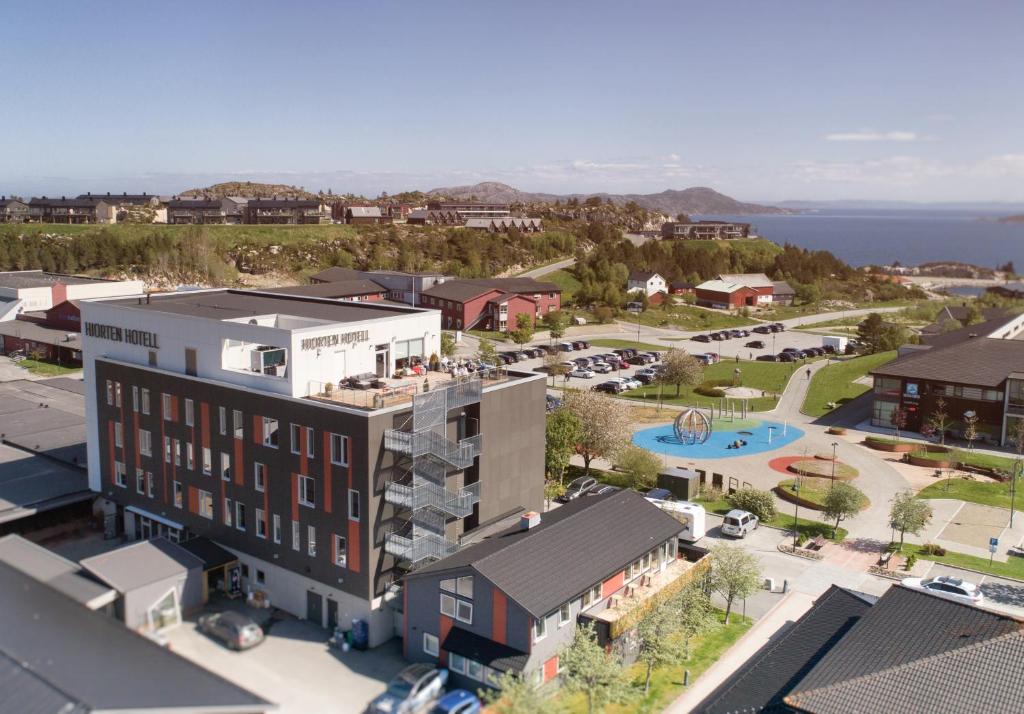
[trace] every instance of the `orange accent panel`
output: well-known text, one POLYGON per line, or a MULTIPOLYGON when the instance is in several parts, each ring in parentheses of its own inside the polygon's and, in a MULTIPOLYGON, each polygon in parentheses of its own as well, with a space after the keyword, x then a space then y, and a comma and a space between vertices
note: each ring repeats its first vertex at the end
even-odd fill
POLYGON ((252 439, 253 443, 258 445, 262 443, 262 420, 260 415, 253 415, 253 432, 252 439))
POLYGON ((361 567, 360 552, 360 538, 359 521, 348 520, 348 546, 349 550, 348 557, 348 569, 356 573, 360 572, 361 567))
POLYGON ((493 590, 492 607, 492 628, 491 639, 501 644, 507 644, 507 598, 504 593, 495 587, 493 590))
POLYGON ((233 480, 236 485, 243 486, 245 481, 243 454, 243 441, 239 439, 234 439, 234 478, 233 480))
POLYGON ((210 405, 206 402, 201 402, 200 408, 202 447, 210 448, 210 405))
POLYGON ((546 683, 557 676, 558 665, 559 657, 556 655, 544 662, 544 673, 543 678, 546 683))
POLYGON ((177 423, 178 421, 178 403, 179 401, 177 395, 171 395, 171 421, 177 423))
MULTIPOLYGON (((444 615, 440 615, 439 630, 439 643, 443 644, 445 641, 453 625, 453 621, 452 618, 444 615)), ((441 664, 447 664, 447 653, 444 649, 440 649, 439 658, 441 664)))
POLYGON ((323 431, 323 437, 322 456, 324 480, 324 510, 328 514, 332 512, 333 501, 332 484, 332 465, 330 459, 330 432, 323 431))
POLYGON ((291 477, 291 495, 292 517, 292 521, 299 521, 298 489, 298 478, 296 474, 292 472, 291 477))
POLYGON ((606 598, 624 586, 624 573, 619 571, 619 573, 605 581, 602 585, 602 598, 606 598))
POLYGON ((188 486, 188 502, 189 512, 194 513, 198 513, 198 489, 194 486, 188 486))

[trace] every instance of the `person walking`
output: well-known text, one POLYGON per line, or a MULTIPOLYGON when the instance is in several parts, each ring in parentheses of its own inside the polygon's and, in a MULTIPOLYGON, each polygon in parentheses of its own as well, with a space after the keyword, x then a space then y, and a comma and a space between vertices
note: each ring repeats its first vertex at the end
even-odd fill
POLYGON ((808 380, 811 378, 811 370, 809 367, 806 371, 806 375, 808 380))

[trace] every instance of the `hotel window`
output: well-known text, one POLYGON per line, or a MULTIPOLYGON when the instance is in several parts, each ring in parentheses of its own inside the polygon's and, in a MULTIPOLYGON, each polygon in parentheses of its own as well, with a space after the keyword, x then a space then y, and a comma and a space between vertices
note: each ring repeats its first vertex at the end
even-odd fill
POLYGON ((264 416, 262 420, 263 444, 276 449, 278 445, 278 420, 264 416))
POLYGON ((290 426, 290 450, 292 454, 300 454, 300 431, 301 427, 293 422, 290 426))
POLYGON ((150 391, 146 388, 141 388, 141 410, 144 415, 150 415, 150 391))
POLYGON ((351 489, 348 492, 348 516, 349 520, 356 521, 360 521, 360 510, 359 491, 351 489))
POLYGON ((348 466, 348 437, 346 436, 332 433, 330 436, 330 451, 331 449, 330 459, 332 464, 344 466, 348 466))
POLYGON ((315 458, 315 444, 314 437, 315 435, 313 427, 306 427, 306 455, 310 458, 315 458))
POLYGON ((132 386, 132 397, 133 411, 138 413, 139 409, 139 390, 137 386, 132 386))
POLYGON ((115 461, 115 484, 120 487, 127 487, 126 476, 126 471, 125 464, 119 461, 115 461))
POLYGON ((301 530, 299 522, 295 520, 291 521, 292 527, 292 549, 296 551, 301 551, 301 530))
POLYGON ((174 462, 175 466, 181 466, 181 443, 179 439, 174 439, 173 442, 174 462))
POLYGON ((145 495, 145 472, 141 469, 136 468, 136 492, 141 495, 145 495))
POLYGON ((266 478, 267 468, 265 464, 259 463, 254 463, 254 486, 256 491, 261 492, 265 491, 266 478))
POLYGON ((571 608, 570 603, 566 603, 561 606, 559 613, 559 628, 569 623, 571 619, 571 608))
POLYGON ((152 436, 150 431, 143 429, 139 429, 139 446, 140 454, 144 456, 151 457, 152 455, 152 436))
POLYGON ((219 434, 223 436, 227 434, 227 412, 225 407, 221 406, 218 408, 219 426, 219 434))
POLYGON ((114 439, 115 447, 119 448, 123 447, 123 425, 119 422, 115 422, 114 427, 114 439))
POLYGON ((206 447, 202 447, 202 473, 205 475, 212 475, 212 453, 210 448, 206 447))
POLYGON ((165 463, 171 463, 171 438, 167 436, 164 436, 163 439, 164 459, 165 463))
POLYGON ((437 636, 429 633, 423 633, 423 650, 425 654, 436 657, 439 655, 439 641, 437 636))
POLYGON ((172 396, 163 392, 161 396, 162 404, 162 417, 164 421, 172 421, 172 396))
POLYGON ((255 511, 255 517, 256 533, 257 537, 265 539, 266 537, 266 529, 265 512, 261 509, 256 508, 255 511))
POLYGON ((199 515, 208 519, 213 519, 213 498, 212 493, 202 490, 198 490, 198 501, 199 515))
POLYGON ((230 481, 231 475, 230 454, 221 451, 220 458, 220 472, 222 480, 230 481))
POLYGON ((308 540, 307 545, 307 552, 309 556, 316 556, 316 535, 314 526, 311 525, 307 527, 307 536, 308 540))
POLYGON ((232 526, 232 509, 231 500, 225 497, 223 506, 224 506, 223 516, 224 524, 228 526, 232 526))
POLYGON ((240 440, 244 439, 243 413, 238 410, 233 410, 232 414, 233 432, 234 438, 240 440))
POLYGON ((281 520, 279 514, 273 514, 272 519, 272 526, 273 542, 277 544, 281 544, 281 520))
POLYGON ((173 481, 173 492, 174 506, 180 509, 183 505, 183 487, 180 481, 173 481))
POLYGON ((185 424, 188 426, 194 426, 194 401, 189 398, 185 398, 185 424))
POLYGON ((246 517, 245 506, 242 502, 235 501, 235 526, 237 530, 246 531, 246 517))
POLYGON ((300 504, 307 507, 314 508, 316 503, 315 496, 315 482, 311 477, 299 475, 298 478, 298 499, 300 504))
POLYGON ((186 466, 189 471, 194 470, 194 444, 191 442, 186 442, 186 466))
POLYGON ((110 380, 106 380, 106 399, 108 406, 113 406, 114 402, 113 393, 113 382, 110 380))
POLYGON ((122 405, 122 401, 121 382, 114 382, 115 400, 115 404, 119 409, 122 405))
POLYGON ((546 618, 542 617, 535 620, 533 628, 533 641, 538 642, 546 637, 546 618))
POLYGON ((347 563, 347 542, 345 537, 336 535, 334 537, 335 561, 335 565, 342 567, 346 567, 347 563))

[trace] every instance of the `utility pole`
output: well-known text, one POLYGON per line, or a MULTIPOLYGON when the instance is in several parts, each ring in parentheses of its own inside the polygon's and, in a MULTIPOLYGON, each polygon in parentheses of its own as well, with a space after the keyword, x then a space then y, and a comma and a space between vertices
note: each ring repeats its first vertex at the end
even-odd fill
POLYGON ((794 481, 793 490, 796 497, 794 501, 795 506, 794 519, 794 524, 793 547, 797 549, 799 538, 798 521, 799 499, 799 492, 800 486, 799 477, 794 481))
POLYGON ((831 479, 830 488, 834 488, 836 461, 837 456, 836 453, 838 442, 833 441, 831 445, 833 448, 833 457, 831 467, 831 479))

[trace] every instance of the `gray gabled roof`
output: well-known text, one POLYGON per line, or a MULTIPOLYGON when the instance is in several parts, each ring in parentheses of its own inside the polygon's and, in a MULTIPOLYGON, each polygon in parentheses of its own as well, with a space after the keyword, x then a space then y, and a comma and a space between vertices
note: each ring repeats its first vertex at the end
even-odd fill
POLYGON ((459 568, 470 567, 503 591, 506 595, 534 617, 543 617, 589 588, 623 569, 632 562, 680 532, 682 524, 634 491, 625 490, 604 496, 586 496, 543 514, 539 525, 525 531, 516 526, 465 548, 436 563, 412 572, 407 577, 413 578, 459 568))
POLYGON ((378 218, 382 217, 381 211, 378 206, 351 206, 346 209, 349 214, 353 217, 369 217, 378 218))
POLYGON ((871 375, 908 378, 985 387, 998 387, 1012 372, 1024 372, 1024 340, 990 338, 980 336, 969 338, 947 347, 933 347, 925 351, 917 351, 872 370, 871 375))
POLYGON ((200 558, 165 538, 157 538, 146 541, 141 541, 82 560, 80 564, 85 569, 120 592, 125 593, 143 586, 187 573, 188 569, 203 568, 204 564, 200 558))
POLYGON ((19 535, 12 534, 0 538, 0 561, 28 575, 39 582, 48 584, 55 589, 82 604, 93 609, 113 601, 117 593, 85 573, 79 565, 42 546, 27 540, 19 535))
POLYGON ((73 712, 148 711, 192 713, 265 712, 276 706, 123 626, 117 619, 91 610, 5 563, 0 563, 0 682, 0 710, 5 712, 66 711, 73 712), (31 687, 35 696, 69 707, 65 710, 9 707, 12 702, 31 701, 40 706, 42 699, 26 697, 21 687, 31 687), (15 685, 14 691, 6 687, 7 682, 15 685))

